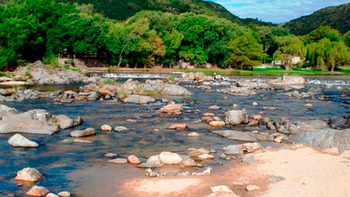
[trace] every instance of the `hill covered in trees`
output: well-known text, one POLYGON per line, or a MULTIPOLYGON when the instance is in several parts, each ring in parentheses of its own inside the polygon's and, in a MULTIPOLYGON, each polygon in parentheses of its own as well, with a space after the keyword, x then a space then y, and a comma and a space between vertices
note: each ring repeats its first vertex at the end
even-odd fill
POLYGON ((110 0, 106 1, 86 0, 58 0, 58 1, 71 3, 86 4, 92 4, 96 12, 100 13, 109 18, 119 20, 124 20, 134 15, 138 12, 144 10, 158 11, 167 12, 178 14, 187 12, 191 12, 199 14, 204 14, 208 15, 217 16, 228 19, 232 21, 240 22, 240 19, 236 16, 232 14, 222 6, 216 3, 212 2, 197 0, 110 0))
POLYGON ((62 56, 71 58, 94 59, 111 66, 131 67, 176 66, 182 63, 190 64, 196 67, 203 67, 209 64, 222 68, 250 69, 261 64, 264 58, 280 60, 285 69, 308 67, 323 70, 336 70, 338 66, 347 64, 349 60, 350 31, 342 36, 339 31, 326 26, 321 26, 307 35, 300 37, 291 34, 286 29, 275 26, 247 26, 238 24, 227 19, 209 15, 192 13, 173 14, 168 12, 154 11, 141 11, 126 20, 120 21, 108 18, 100 14, 94 12, 91 5, 78 5, 63 4, 53 0, 11 0, 4 4, 0 4, 0 70, 14 69, 20 64, 40 60, 57 67, 57 57, 62 56), (297 55, 302 61, 296 64, 292 61, 297 55))
POLYGON ((349 3, 338 6, 330 7, 319 10, 310 15, 301 17, 288 22, 283 26, 288 29, 289 29, 292 34, 299 35, 305 35, 316 29, 320 26, 329 26, 340 31, 340 33, 344 34, 350 30, 350 3, 349 3))
POLYGON ((240 24, 268 25, 271 26, 276 24, 266 22, 252 18, 242 19, 234 15, 221 5, 213 2, 208 1, 196 0, 111 0, 107 1, 85 0, 57 0, 58 2, 62 2, 82 4, 92 4, 96 12, 101 14, 108 18, 112 19, 121 20, 125 20, 131 17, 140 11, 146 10, 155 11, 168 12, 178 14, 189 12, 199 14, 203 14, 211 16, 216 16, 221 18, 225 18, 231 21, 240 24))

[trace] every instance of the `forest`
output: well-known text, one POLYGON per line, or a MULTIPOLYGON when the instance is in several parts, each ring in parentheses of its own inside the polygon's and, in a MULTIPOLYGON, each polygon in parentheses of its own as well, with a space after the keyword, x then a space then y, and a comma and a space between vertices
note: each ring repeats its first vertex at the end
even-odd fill
POLYGON ((321 26, 304 36, 297 36, 290 34, 288 30, 278 26, 240 25, 227 19, 200 14, 190 13, 177 14, 157 11, 141 11, 124 21, 107 18, 100 14, 94 12, 93 5, 89 4, 77 4, 59 3, 53 0, 12 0, 0 5, 0 70, 13 70, 18 66, 32 61, 41 60, 45 63, 55 66, 59 56, 65 55, 76 58, 96 58, 107 65, 119 67, 151 67, 155 66, 172 67, 181 61, 189 63, 197 67, 202 67, 209 63, 220 68, 250 69, 261 64, 266 60, 280 60, 283 68, 287 69, 308 67, 313 69, 334 71, 339 66, 347 64, 349 60, 350 31, 342 35, 339 31, 326 26, 321 26), (303 61, 294 65, 291 60, 296 56, 300 57, 303 61))

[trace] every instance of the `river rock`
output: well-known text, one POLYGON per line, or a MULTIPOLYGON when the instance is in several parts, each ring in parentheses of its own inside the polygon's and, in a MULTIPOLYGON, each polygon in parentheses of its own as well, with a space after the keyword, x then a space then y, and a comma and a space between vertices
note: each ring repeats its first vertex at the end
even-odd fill
POLYGON ((208 109, 213 110, 220 110, 222 108, 219 106, 214 105, 209 107, 208 108, 208 109))
POLYGON ((9 144, 14 147, 19 147, 34 148, 39 146, 40 145, 35 142, 30 140, 19 134, 15 134, 15 135, 11 137, 8 141, 8 145, 9 144))
POLYGON ((95 130, 92 128, 87 128, 83 130, 76 130, 71 132, 70 135, 72 137, 84 137, 94 135, 96 134, 95 130))
POLYGON ((165 84, 163 90, 162 88, 161 93, 162 95, 173 96, 185 96, 192 95, 194 94, 185 88, 176 84, 165 84))
POLYGON ((243 155, 244 153, 244 148, 243 150, 242 146, 238 145, 230 145, 228 146, 224 148, 223 147, 224 153, 224 154, 231 155, 243 155))
POLYGON ((115 153, 108 153, 103 156, 107 157, 116 157, 118 155, 115 153))
POLYGON ((188 127, 187 126, 186 124, 176 124, 169 126, 168 129, 175 130, 184 130, 188 127))
POLYGON ((169 104, 165 106, 160 109, 160 113, 173 114, 181 114, 183 110, 183 106, 180 104, 169 104))
POLYGON ((16 114, 18 113, 16 109, 15 108, 11 108, 5 105, 0 105, 0 118, 4 117, 5 116, 16 114))
POLYGON ((211 132, 227 138, 229 139, 243 141, 254 142, 258 141, 254 133, 249 132, 245 132, 230 130, 223 130, 219 131, 211 131, 211 132))
POLYGON ((188 133, 187 136, 190 137, 200 137, 200 135, 196 132, 190 132, 192 133, 188 133))
POLYGON ((337 130, 328 128, 324 129, 322 129, 317 131, 305 132, 297 134, 296 135, 291 137, 291 140, 297 143, 305 144, 317 147, 321 147, 323 149, 338 148, 339 152, 343 152, 349 150, 350 150, 350 129, 341 130, 337 130))
POLYGON ((215 186, 210 188, 212 192, 228 192, 233 193, 233 192, 228 186, 224 185, 218 185, 220 186, 215 186))
POLYGON ((226 124, 234 125, 238 125, 244 123, 248 123, 248 117, 247 113, 245 109, 241 110, 230 110, 226 112, 225 113, 225 118, 226 124))
POLYGON ((129 155, 127 159, 129 163, 134 164, 140 164, 141 162, 139 158, 134 155, 130 155, 130 157, 129 155))
POLYGON ((120 132, 128 131, 131 130, 123 126, 118 126, 114 128, 115 131, 120 132))
POLYGON ((103 125, 102 124, 101 129, 103 131, 112 131, 112 127, 109 125, 105 125, 107 124, 103 125))
POLYGON ((53 117, 55 118, 60 129, 68 129, 79 125, 82 124, 83 120, 80 116, 75 119, 74 120, 65 115, 58 115, 53 117))
POLYGON ((210 121, 209 125, 215 127, 219 127, 224 126, 227 124, 225 122, 221 121, 210 121))
POLYGON ((130 103, 145 104, 152 103, 150 102, 155 102, 155 99, 149 96, 145 96, 133 95, 129 95, 128 97, 123 100, 123 102, 130 103))
POLYGON ((59 196, 53 193, 49 193, 44 197, 59 197, 59 196))
POLYGON ((211 152, 207 149, 203 148, 198 148, 200 149, 194 149, 189 152, 189 155, 192 157, 198 157, 200 155, 204 154, 208 154, 211 152))
POLYGON ((67 191, 61 191, 63 192, 59 192, 57 195, 60 197, 70 197, 71 195, 71 193, 67 191))
POLYGON ((270 80, 269 82, 270 84, 274 84, 291 85, 301 85, 305 84, 305 79, 303 77, 299 76, 293 76, 283 75, 283 76, 278 78, 274 80, 270 80))
POLYGON ((325 121, 319 120, 310 120, 312 121, 300 122, 296 122, 295 124, 300 131, 303 132, 315 131, 328 128, 330 127, 325 121))
POLYGON ((263 148, 263 147, 260 143, 256 142, 252 143, 245 143, 241 145, 244 150, 249 153, 253 153, 262 152, 263 148))
POLYGON ((148 158, 146 162, 142 163, 136 167, 143 168, 152 168, 159 167, 163 166, 163 164, 160 159, 158 155, 154 155, 156 156, 152 156, 148 158))
POLYGON ((125 164, 129 161, 127 159, 121 158, 117 158, 115 159, 107 161, 110 163, 119 164, 125 164))
POLYGON ((189 156, 185 155, 181 155, 182 159, 182 160, 179 164, 180 166, 185 167, 196 167, 197 165, 197 163, 189 156))
POLYGON ((258 190, 261 188, 259 186, 253 185, 249 184, 251 185, 247 185, 246 187, 246 191, 251 191, 258 190))
POLYGON ((10 115, 2 117, 2 120, 0 120, 0 133, 25 133, 44 134, 48 134, 50 135, 58 131, 59 131, 59 129, 57 125, 53 125, 50 120, 51 116, 51 114, 45 110, 41 110, 40 109, 36 110, 31 110, 23 113, 10 115))
POLYGON ((19 181, 23 181, 36 182, 42 177, 42 175, 39 171, 34 168, 27 167, 27 168, 22 169, 21 171, 17 172, 17 177, 16 175, 15 180, 19 181))
POLYGON ((89 144, 93 144, 94 142, 89 140, 75 139, 72 141, 75 143, 89 144))
POLYGON ((210 160, 215 159, 215 156, 214 155, 206 154, 202 154, 198 156, 199 159, 204 160, 210 160))
POLYGON ((178 164, 182 161, 182 157, 176 153, 169 152, 165 151, 163 151, 159 156, 160 159, 162 163, 170 165, 174 164, 178 164))
POLYGON ((44 187, 40 186, 33 186, 26 194, 26 195, 36 197, 42 197, 46 196, 49 192, 49 190, 44 187))
POLYGON ((210 194, 205 196, 206 197, 237 197, 239 196, 232 192, 214 192, 210 194))

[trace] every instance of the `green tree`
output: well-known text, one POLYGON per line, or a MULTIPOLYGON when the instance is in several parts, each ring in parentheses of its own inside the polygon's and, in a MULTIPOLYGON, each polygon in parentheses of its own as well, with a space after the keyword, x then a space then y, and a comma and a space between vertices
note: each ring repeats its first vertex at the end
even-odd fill
POLYGON ((349 47, 350 47, 350 31, 349 31, 343 35, 343 40, 345 44, 349 47))
POLYGON ((236 68, 241 69, 251 69, 255 66, 261 64, 262 60, 262 59, 266 54, 263 53, 263 45, 259 44, 257 40, 251 35, 245 35, 237 38, 231 41, 230 40, 229 47, 230 53, 229 51, 230 56, 227 60, 227 64, 236 68))
POLYGON ((284 65, 286 70, 290 70, 292 65, 292 58, 296 56, 301 57, 299 58, 303 59, 307 52, 306 48, 303 43, 298 37, 290 35, 291 36, 288 36, 276 37, 276 41, 278 45, 278 50, 274 53, 273 57, 277 60, 281 60, 284 65))
POLYGON ((74 7, 70 5, 57 3, 53 0, 11 0, 4 4, 0 4, 0 44, 3 48, 2 55, 8 55, 8 57, 2 57, 2 61, 7 61, 7 66, 16 66, 18 58, 33 60, 41 59, 47 53, 48 39, 49 41, 47 32, 51 29, 55 28, 59 18, 66 14, 75 13, 79 12, 74 7))
POLYGON ((349 53, 346 46, 344 42, 339 42, 331 41, 327 38, 323 38, 323 39, 317 42, 312 43, 308 45, 307 46, 308 51, 307 56, 307 60, 311 62, 311 64, 313 64, 318 68, 322 70, 327 70, 334 71, 337 67, 339 65, 343 64, 347 62, 349 58, 349 53))
POLYGON ((338 42, 342 40, 341 35, 338 30, 332 29, 331 27, 327 26, 321 26, 319 27, 305 36, 305 40, 309 43, 317 42, 323 39, 324 38, 326 38, 333 42, 333 41, 338 42))

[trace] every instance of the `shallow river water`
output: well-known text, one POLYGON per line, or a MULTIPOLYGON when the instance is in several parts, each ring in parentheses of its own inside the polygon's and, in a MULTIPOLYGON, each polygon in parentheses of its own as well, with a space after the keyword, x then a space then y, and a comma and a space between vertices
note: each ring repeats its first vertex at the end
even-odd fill
MULTIPOLYGON (((324 119, 335 116, 340 117, 350 115, 350 102, 348 97, 339 97, 342 92, 350 96, 348 84, 342 84, 344 89, 330 88, 317 84, 304 87, 301 91, 307 91, 311 86, 324 89, 325 100, 319 100, 320 95, 316 95, 316 99, 300 99, 287 97, 279 94, 286 91, 281 87, 277 87, 275 91, 259 90, 257 95, 245 97, 235 96, 189 88, 195 95, 187 97, 170 97, 177 103, 183 104, 185 112, 181 115, 167 115, 155 113, 166 104, 159 102, 145 105, 129 104, 111 101, 77 102, 70 104, 57 105, 50 99, 33 100, 16 103, 1 103, 22 111, 34 109, 45 109, 54 114, 63 114, 73 117, 80 116, 84 119, 84 123, 77 127, 59 132, 51 136, 47 135, 35 135, 23 134, 28 138, 39 143, 39 149, 12 148, 6 141, 14 134, 0 134, 0 196, 7 196, 11 194, 15 196, 23 196, 32 185, 27 183, 20 183, 15 181, 16 172, 26 167, 32 167, 38 169, 44 176, 36 185, 44 186, 54 193, 65 190, 70 191, 76 196, 118 196, 119 184, 130 178, 144 176, 144 169, 139 169, 131 165, 110 164, 104 155, 110 152, 117 153, 119 157, 125 158, 133 153, 143 160, 147 157, 157 154, 163 151, 169 151, 187 155, 187 149, 191 147, 198 148, 217 149, 216 158, 221 154, 220 150, 225 146, 239 142, 226 139, 209 132, 211 130, 234 129, 244 131, 245 126, 228 126, 221 128, 213 128, 199 121, 205 112, 212 112, 224 119, 224 112, 229 109, 233 109, 232 104, 238 104, 241 109, 245 108, 250 116, 263 111, 267 112, 262 116, 274 119, 286 117, 293 121, 300 121, 314 119, 324 119), (70 131, 92 127, 98 132, 96 136, 83 138, 89 140, 93 140, 94 144, 83 144, 73 143, 69 135, 70 131), (123 126, 133 129, 125 133, 112 132, 108 133, 100 131, 100 125, 107 124, 113 126, 123 126), (190 127, 183 131, 176 131, 168 130, 167 127, 175 123, 185 123, 190 127), (202 136, 198 138, 187 138, 187 134, 193 130, 202 136), (208 110, 207 108, 213 105, 221 106, 222 110, 208 110), (138 123, 127 123, 125 119, 138 119, 138 123), (306 108, 304 103, 312 103, 314 107, 306 108), (275 110, 264 110, 263 107, 275 107, 275 110), (252 102, 258 102, 260 106, 253 106, 252 102), (159 129, 159 132, 154 132, 154 129, 159 129)), ((227 164, 225 160, 216 159, 202 165, 213 167, 214 171, 223 168, 218 163, 227 164)), ((78 84, 68 86, 53 86, 48 90, 61 89, 70 89, 77 90, 78 84)), ((192 168, 185 170, 199 171, 204 169, 192 168)), ((172 167, 163 171, 179 169, 172 167)), ((34 87, 40 90, 44 87, 34 87)), ((265 143, 266 146, 274 144, 265 143)), ((337 79, 333 77, 330 81, 337 79)))

